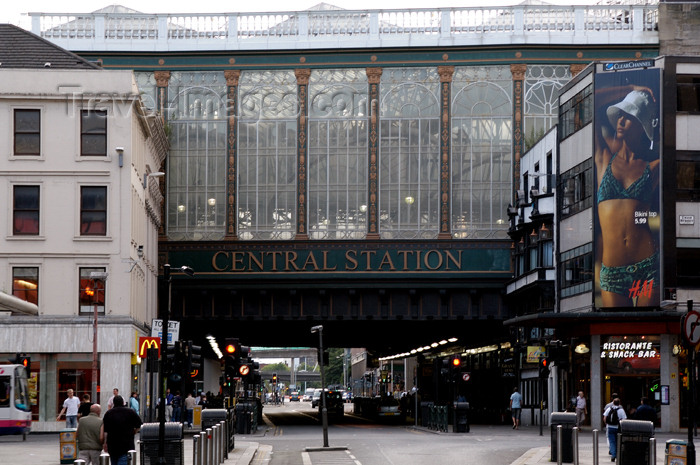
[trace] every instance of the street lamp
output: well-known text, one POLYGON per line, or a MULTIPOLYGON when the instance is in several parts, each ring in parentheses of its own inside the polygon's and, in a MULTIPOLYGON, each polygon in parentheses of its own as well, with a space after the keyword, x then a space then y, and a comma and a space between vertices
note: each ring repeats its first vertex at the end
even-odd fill
POLYGON ((311 328, 311 333, 319 333, 319 347, 321 375, 321 410, 323 433, 323 447, 329 447, 328 438, 328 427, 327 410, 324 367, 323 360, 323 336, 322 338, 323 329, 323 325, 318 325, 311 328))
MULTIPOLYGON (((164 279, 167 284, 168 291, 167 307, 162 319, 161 348, 160 373, 160 384, 161 392, 160 401, 158 406, 159 424, 159 434, 158 463, 163 465, 166 464, 165 455, 165 415, 166 393, 167 392, 165 375, 168 345, 169 325, 169 319, 171 311, 172 280, 171 275, 171 267, 168 263, 163 265, 164 275, 164 279)), ((182 266, 174 270, 179 271, 184 273, 191 277, 194 276, 194 270, 188 266, 182 266)))
POLYGON ((97 403, 97 387, 98 365, 98 305, 98 295, 97 284, 98 280, 101 280, 103 284, 103 292, 104 290, 104 282, 106 281, 108 274, 107 272, 91 272, 90 276, 93 281, 94 303, 93 339, 92 379, 91 398, 93 402, 97 403))

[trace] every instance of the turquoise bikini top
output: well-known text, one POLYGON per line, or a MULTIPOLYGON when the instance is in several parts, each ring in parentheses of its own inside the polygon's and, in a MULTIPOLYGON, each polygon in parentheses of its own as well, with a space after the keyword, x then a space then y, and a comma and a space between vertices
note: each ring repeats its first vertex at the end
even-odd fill
POLYGON ((654 186, 651 171, 648 162, 642 175, 627 188, 623 188, 622 184, 614 177, 611 167, 612 162, 617 155, 617 151, 611 159, 607 167, 600 184, 597 195, 597 203, 607 200, 616 199, 634 199, 646 203, 650 203, 653 196, 654 186))

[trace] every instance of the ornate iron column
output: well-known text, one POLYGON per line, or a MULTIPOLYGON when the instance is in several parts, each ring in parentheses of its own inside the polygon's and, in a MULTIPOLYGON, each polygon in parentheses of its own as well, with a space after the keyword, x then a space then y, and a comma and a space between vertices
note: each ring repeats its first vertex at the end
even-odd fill
POLYGON ((511 71, 513 78, 513 158, 514 162, 513 171, 513 180, 514 190, 518 190, 520 187, 519 177, 520 173, 520 162, 523 151, 523 124, 524 102, 524 79, 527 67, 525 64, 511 64, 511 71))
POLYGON ((237 143, 236 120, 238 108, 237 103, 237 91, 240 75, 240 70, 226 70, 224 73, 227 85, 227 179, 226 185, 227 193, 227 210, 225 240, 237 240, 237 210, 236 206, 237 202, 236 195, 236 159, 237 143))
POLYGON ((451 143, 450 139, 451 131, 451 85, 455 69, 454 66, 438 66, 438 72, 440 79, 441 116, 440 137, 440 227, 438 235, 438 239, 451 239, 450 198, 450 149, 451 143))
POLYGON ((300 240, 308 240, 307 221, 307 217, 306 213, 308 209, 307 200, 307 186, 308 180, 307 176, 308 158, 308 86, 311 69, 295 69, 295 75, 297 79, 298 91, 297 140, 297 222, 295 239, 300 240))
POLYGON ((368 206, 368 229, 366 238, 376 240, 380 238, 379 230, 378 199, 378 160, 379 138, 379 88, 382 72, 382 68, 374 67, 366 69, 369 87, 369 134, 368 143, 369 161, 368 206))

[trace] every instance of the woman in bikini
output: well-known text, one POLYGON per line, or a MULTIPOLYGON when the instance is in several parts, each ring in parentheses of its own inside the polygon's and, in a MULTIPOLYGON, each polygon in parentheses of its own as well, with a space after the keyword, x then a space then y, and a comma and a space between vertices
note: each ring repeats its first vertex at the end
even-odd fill
POLYGON ((627 86, 620 88, 607 88, 596 94, 596 106, 601 109, 598 98, 609 103, 618 102, 608 107, 606 103, 601 107, 607 109, 604 116, 597 121, 608 119, 613 131, 601 124, 596 128, 596 141, 595 156, 597 187, 597 209, 602 245, 601 265, 599 278, 602 307, 658 306, 659 296, 659 255, 655 236, 649 225, 650 217, 656 215, 650 208, 655 195, 658 199, 658 192, 660 160, 652 148, 657 121, 656 100, 650 88, 638 86, 627 86))

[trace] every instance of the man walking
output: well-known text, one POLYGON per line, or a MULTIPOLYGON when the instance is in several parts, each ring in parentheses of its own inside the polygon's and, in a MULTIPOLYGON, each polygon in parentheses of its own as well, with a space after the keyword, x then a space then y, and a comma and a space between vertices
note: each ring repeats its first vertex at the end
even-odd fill
POLYGON ((510 397, 510 404, 511 414, 513 422, 513 429, 518 429, 520 424, 521 412, 521 407, 522 397, 518 390, 515 386, 513 393, 510 397))
POLYGON ((89 409, 89 414, 82 417, 78 420, 77 440, 79 451, 78 458, 85 461, 85 465, 99 465, 99 459, 103 446, 100 436, 102 424, 102 420, 100 417, 102 407, 98 404, 92 404, 89 409))
POLYGON ((65 413, 66 421, 66 428, 77 428, 77 418, 80 401, 78 398, 73 395, 74 393, 73 389, 67 389, 67 397, 63 403, 63 407, 56 419, 58 422, 65 413))
POLYGON ((78 422, 83 417, 89 416, 90 411, 90 407, 94 404, 90 400, 90 395, 86 393, 82 397, 82 401, 80 404, 78 411, 78 422))
POLYGON ((587 404, 584 395, 583 391, 579 391, 575 401, 576 401, 575 409, 576 419, 576 426, 580 428, 583 424, 585 417, 587 414, 587 404))
POLYGON ((184 402, 186 411, 186 422, 189 428, 192 428, 193 424, 193 414, 194 408, 196 404, 195 399, 192 395, 193 394, 189 392, 184 402))
POLYGON ((101 431, 101 437, 103 444, 103 449, 110 454, 110 465, 128 465, 128 450, 135 450, 134 440, 134 436, 139 430, 142 424, 140 417, 130 408, 126 407, 124 400, 119 394, 114 399, 114 407, 105 413, 101 431))

